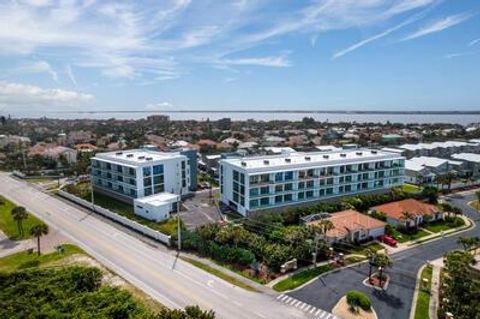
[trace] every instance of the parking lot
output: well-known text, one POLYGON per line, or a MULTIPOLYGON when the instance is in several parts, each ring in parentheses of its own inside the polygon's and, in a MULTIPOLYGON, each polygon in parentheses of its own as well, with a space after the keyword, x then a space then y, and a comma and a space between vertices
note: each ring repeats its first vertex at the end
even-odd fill
POLYGON ((215 223, 221 220, 222 216, 217 208, 214 203, 214 199, 218 197, 219 191, 217 188, 212 190, 204 190, 195 192, 193 196, 188 198, 184 200, 183 205, 186 209, 181 211, 180 215, 182 220, 187 228, 188 229, 193 229, 199 226, 206 224, 215 223))

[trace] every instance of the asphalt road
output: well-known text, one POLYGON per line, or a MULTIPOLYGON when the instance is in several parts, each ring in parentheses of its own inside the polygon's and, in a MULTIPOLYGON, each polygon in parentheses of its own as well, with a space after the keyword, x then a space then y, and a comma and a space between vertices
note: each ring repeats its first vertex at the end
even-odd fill
MULTIPOLYGON (((330 311, 342 296, 352 289, 363 291, 371 297, 373 306, 377 313, 379 319, 408 319, 410 314, 417 274, 420 268, 426 261, 434 260, 443 256, 445 252, 460 248, 457 242, 458 237, 480 236, 480 226, 467 231, 438 240, 429 242, 416 247, 392 255, 393 261, 393 267, 387 271, 391 278, 390 284, 384 292, 366 286, 361 283, 368 277, 368 264, 364 263, 356 267, 343 269, 337 272, 321 277, 310 284, 296 291, 289 293, 288 295, 317 307, 330 311)), ((461 207, 467 217, 477 221, 480 216, 478 212, 468 206, 468 202, 475 199, 472 191, 467 195, 452 195, 448 197, 451 204, 461 207)))
POLYGON ((213 309, 219 318, 261 319, 272 318, 307 318, 312 316, 294 307, 283 304, 275 300, 276 295, 250 292, 230 284, 179 259, 170 251, 154 247, 127 233, 121 231, 109 224, 72 205, 40 191, 21 181, 11 178, 5 173, 0 173, 0 194, 25 207, 35 215, 68 237, 101 263, 166 306, 176 308, 196 304, 205 309, 213 309))

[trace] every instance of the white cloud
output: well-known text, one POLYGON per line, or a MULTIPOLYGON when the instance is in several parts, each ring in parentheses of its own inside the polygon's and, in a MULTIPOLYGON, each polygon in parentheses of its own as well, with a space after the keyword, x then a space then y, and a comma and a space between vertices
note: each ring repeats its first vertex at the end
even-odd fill
POLYGON ((0 81, 0 104, 9 106, 9 105, 32 106, 68 106, 81 105, 92 102, 95 99, 93 95, 60 89, 45 89, 32 85, 0 81))
POLYGON ((53 69, 49 63, 45 61, 35 61, 37 62, 28 63, 21 66, 17 67, 12 70, 11 70, 10 74, 26 74, 45 73, 49 74, 54 81, 58 83, 58 76, 57 72, 53 69))
POLYGON ((77 83, 76 78, 74 74, 73 70, 70 64, 67 64, 65 68, 65 71, 67 75, 71 81, 76 87, 77 85, 77 83))
POLYGON ((229 59, 224 59, 219 61, 218 64, 231 65, 257 66, 272 67, 280 68, 287 67, 291 67, 291 62, 287 59, 285 55, 277 56, 255 57, 243 58, 229 59))
POLYGON ((408 20, 404 22, 395 26, 375 35, 354 44, 347 48, 343 50, 339 51, 332 56, 332 59, 336 59, 345 55, 370 43, 386 36, 413 22, 412 20, 408 20))
POLYGON ((473 46, 479 43, 480 43, 480 38, 473 40, 467 45, 469 46, 473 46))
POLYGON ((425 25, 416 31, 409 35, 403 38, 402 41, 406 41, 411 40, 435 33, 440 32, 447 29, 459 24, 467 20, 473 16, 470 14, 463 13, 449 16, 442 19, 433 21, 429 24, 425 25))

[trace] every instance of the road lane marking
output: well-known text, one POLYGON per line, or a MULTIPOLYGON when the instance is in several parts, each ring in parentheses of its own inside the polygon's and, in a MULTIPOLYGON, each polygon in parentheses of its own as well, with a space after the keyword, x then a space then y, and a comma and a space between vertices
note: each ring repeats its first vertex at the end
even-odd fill
POLYGON ((313 313, 317 308, 316 307, 312 307, 312 308, 309 313, 313 313))
POLYGON ((286 295, 280 294, 282 295, 277 296, 276 300, 277 298, 277 300, 282 298, 286 295))
POLYGON ((302 309, 306 312, 308 312, 308 310, 313 306, 309 305, 304 309, 302 309))

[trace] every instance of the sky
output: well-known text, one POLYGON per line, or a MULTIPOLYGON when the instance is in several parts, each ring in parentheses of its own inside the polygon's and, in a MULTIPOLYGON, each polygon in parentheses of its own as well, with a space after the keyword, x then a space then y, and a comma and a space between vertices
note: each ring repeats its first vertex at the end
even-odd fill
POLYGON ((124 111, 217 110, 413 110, 480 110, 480 1, 476 0, 161 0, 112 1, 108 0, 1 0, 0 5, 0 112, 21 116, 48 115, 60 111, 120 110, 124 111))

